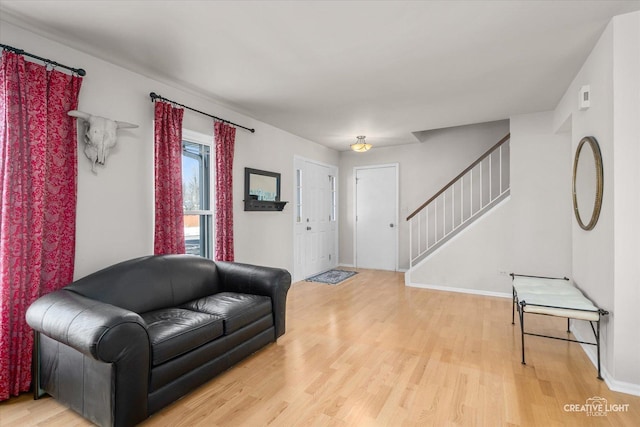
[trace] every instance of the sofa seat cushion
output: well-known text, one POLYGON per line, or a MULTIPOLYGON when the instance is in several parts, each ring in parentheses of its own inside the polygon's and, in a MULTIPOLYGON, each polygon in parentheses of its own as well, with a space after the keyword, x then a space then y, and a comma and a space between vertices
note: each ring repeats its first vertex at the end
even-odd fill
POLYGON ((223 335, 223 320, 220 316, 178 308, 167 308, 139 314, 147 325, 147 329, 152 347, 153 358, 152 362, 155 367, 164 362, 194 349, 223 335))
POLYGON ((272 306, 270 297, 257 295, 228 292, 224 292, 201 298, 189 302, 180 307, 192 310, 222 317, 224 320, 224 333, 227 335, 253 322, 258 320, 266 315, 270 315, 272 311, 272 306))

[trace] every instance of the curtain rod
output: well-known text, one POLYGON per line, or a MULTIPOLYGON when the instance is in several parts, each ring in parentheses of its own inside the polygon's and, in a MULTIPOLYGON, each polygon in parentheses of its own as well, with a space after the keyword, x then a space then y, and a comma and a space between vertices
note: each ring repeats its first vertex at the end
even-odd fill
POLYGON ((244 129, 252 133, 255 133, 255 129, 250 128, 242 126, 227 120, 218 117, 204 112, 187 106, 168 99, 163 97, 159 95, 152 91, 149 95, 154 102, 157 98, 158 99, 180 106, 190 110, 207 116, 225 123, 227 123, 236 127, 244 129))
POLYGON ((14 52, 14 53, 26 56, 42 61, 54 67, 61 67, 69 70, 81 76, 85 76, 86 72, 83 68, 74 68, 66 65, 60 64, 55 61, 48 59, 29 53, 25 52, 24 50, 13 47, 8 45, 0 44, 0 48, 10 51, 14 52))

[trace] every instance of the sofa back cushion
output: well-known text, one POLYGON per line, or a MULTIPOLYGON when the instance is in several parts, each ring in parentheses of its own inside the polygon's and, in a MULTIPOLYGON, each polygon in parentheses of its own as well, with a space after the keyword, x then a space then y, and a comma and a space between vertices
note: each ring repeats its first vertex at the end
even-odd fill
POLYGON ((160 255, 142 257, 122 262, 106 268, 76 281, 65 288, 81 295, 139 313, 143 313, 158 309, 177 306, 194 299, 221 292, 216 265, 213 261, 193 255, 160 255))

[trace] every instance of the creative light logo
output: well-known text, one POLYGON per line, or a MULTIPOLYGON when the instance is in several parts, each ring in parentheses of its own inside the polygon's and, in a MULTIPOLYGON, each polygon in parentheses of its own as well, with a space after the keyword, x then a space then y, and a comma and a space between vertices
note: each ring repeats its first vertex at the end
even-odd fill
POLYGON ((629 408, 629 404, 609 404, 607 400, 602 397, 595 396, 591 398, 588 398, 584 404, 565 404, 562 409, 566 412, 580 412, 584 413, 588 416, 607 416, 609 412, 627 412, 629 408))

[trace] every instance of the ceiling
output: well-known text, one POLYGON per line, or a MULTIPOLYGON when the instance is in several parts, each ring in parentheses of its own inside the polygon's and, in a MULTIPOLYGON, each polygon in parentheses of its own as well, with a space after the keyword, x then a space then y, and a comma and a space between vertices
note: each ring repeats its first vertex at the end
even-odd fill
POLYGON ((248 1, 0 1, 0 17, 72 47, 163 82, 205 96, 232 109, 330 148, 344 150, 361 134, 376 147, 418 142, 419 131, 504 119, 517 114, 553 110, 612 16, 640 9, 640 1, 248 1))

